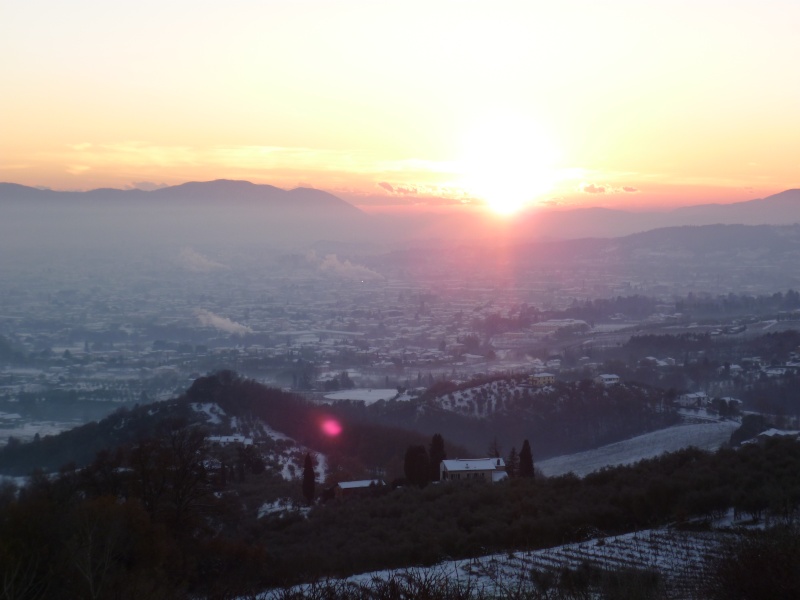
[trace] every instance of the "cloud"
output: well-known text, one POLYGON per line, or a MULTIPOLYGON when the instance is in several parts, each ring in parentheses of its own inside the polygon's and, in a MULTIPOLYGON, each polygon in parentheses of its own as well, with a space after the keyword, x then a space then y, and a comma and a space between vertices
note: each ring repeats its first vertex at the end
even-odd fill
POLYGON ((605 194, 628 193, 637 193, 639 192, 638 188, 630 186, 615 187, 604 183, 582 183, 579 190, 584 193, 595 194, 605 194))
POLYGON ((585 193, 596 194, 601 194, 606 193, 607 187, 603 185, 598 185, 591 183, 593 184, 581 184, 581 191, 585 193))
POLYGON ((563 199, 559 197, 554 197, 545 200, 539 201, 538 204, 542 206, 551 207, 556 207, 566 205, 563 199))
POLYGON ((354 192, 352 195, 360 197, 355 204, 375 204, 379 205, 396 204, 406 204, 410 202, 416 205, 434 205, 471 203, 474 199, 461 187, 438 184, 405 183, 381 181, 375 185, 387 193, 379 195, 354 192))
POLYGON ((381 182, 377 185, 391 194, 403 196, 417 196, 420 192, 420 187, 415 185, 405 184, 391 184, 387 182, 381 182))
POLYGON ((157 145, 135 140, 103 144, 80 144, 69 147, 63 159, 66 163, 90 164, 94 167, 123 165, 127 166, 168 168, 173 167, 212 167, 217 169, 232 168, 239 170, 254 170, 259 173, 277 170, 295 173, 319 171, 349 173, 407 172, 411 168, 417 172, 424 167, 436 166, 440 170, 445 168, 442 164, 410 160, 383 161, 375 158, 372 153, 365 151, 344 151, 305 147, 269 146, 219 146, 157 145))
POLYGON ((399 187, 395 189, 396 193, 404 195, 416 195, 419 193, 418 188, 414 187, 399 187))
POLYGON ((254 332, 251 328, 233 321, 228 318, 217 315, 205 309, 197 309, 195 313, 202 326, 207 327, 212 327, 222 331, 230 333, 234 335, 243 335, 254 332))
POLYGON ((227 266, 209 259, 189 247, 184 247, 181 251, 179 257, 179 264, 190 271, 197 272, 208 272, 228 268, 227 266))
POLYGON ((310 251, 306 257, 309 262, 316 264, 319 271, 346 279, 357 281, 372 280, 381 280, 385 278, 382 275, 364 266, 355 264, 346 259, 343 261, 338 258, 336 254, 328 254, 320 261, 317 257, 315 251, 310 251))

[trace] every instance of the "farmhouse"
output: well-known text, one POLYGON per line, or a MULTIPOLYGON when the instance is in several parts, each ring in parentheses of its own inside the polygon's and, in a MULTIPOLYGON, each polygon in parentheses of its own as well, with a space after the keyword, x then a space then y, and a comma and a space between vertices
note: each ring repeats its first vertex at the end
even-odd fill
POLYGON ((678 396, 675 401, 678 406, 686 408, 693 407, 703 407, 707 405, 709 400, 705 392, 693 392, 691 393, 685 393, 678 396))
POLYGON ((334 498, 345 498, 359 495, 363 495, 382 487, 386 485, 384 481, 379 479, 374 479, 370 480, 363 480, 338 482, 334 487, 334 498))
POLYGON ((555 383, 555 375, 550 373, 540 373, 529 376, 529 383, 533 386, 539 387, 540 386, 551 385, 555 383))
POLYGON ((619 383, 620 379, 619 375, 613 374, 600 374, 594 379, 598 383, 606 386, 613 385, 619 383))
POLYGON ((501 481, 507 477, 504 460, 501 458, 483 458, 479 459, 465 459, 443 460, 440 464, 440 481, 475 479, 479 479, 494 482, 501 481))
POLYGON ((249 446, 253 444, 253 438, 238 434, 233 435, 223 435, 207 436, 207 442, 214 444, 218 444, 223 446, 231 444, 241 444, 245 446, 249 446))

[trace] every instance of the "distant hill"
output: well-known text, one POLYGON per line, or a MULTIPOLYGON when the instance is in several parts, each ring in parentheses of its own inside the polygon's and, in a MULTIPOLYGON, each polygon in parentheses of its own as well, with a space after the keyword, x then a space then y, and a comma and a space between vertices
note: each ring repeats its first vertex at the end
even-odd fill
POLYGON ((23 247, 34 240, 38 244, 54 243, 60 246, 78 243, 86 246, 153 243, 198 243, 303 245, 322 239, 349 240, 360 231, 368 231, 371 219, 366 213, 330 193, 308 188, 285 190, 269 185, 258 185, 244 181, 217 180, 206 182, 192 182, 151 191, 100 189, 85 192, 67 192, 44 190, 8 183, 0 183, 0 205, 6 217, 6 228, 0 223, 0 234, 23 247))
POLYGON ((800 223, 800 189, 792 189, 765 198, 726 204, 708 204, 683 207, 668 211, 635 212, 594 207, 565 210, 535 209, 526 214, 514 228, 516 237, 541 236, 545 235, 558 238, 601 237, 617 237, 659 228, 721 224, 760 225, 787 225, 800 223))
POLYGON ((684 207, 673 210, 670 215, 677 219, 691 219, 695 225, 714 224, 747 224, 751 225, 772 224, 780 225, 800 222, 800 189, 790 189, 765 198, 727 204, 709 204, 684 207))
POLYGON ((216 180, 205 182, 190 182, 151 191, 100 189, 84 192, 63 192, 39 189, 11 183, 0 183, 0 207, 16 221, 7 235, 19 234, 21 239, 51 239, 61 233, 74 233, 89 243, 109 231, 111 240, 141 239, 157 232, 190 244, 199 234, 209 241, 248 243, 269 241, 281 245, 305 245, 322 240, 343 243, 436 240, 503 240, 513 242, 526 240, 618 237, 660 228, 719 224, 760 225, 785 225, 800 223, 800 189, 788 190, 765 198, 728 204, 705 204, 664 211, 638 212, 592 207, 567 210, 535 208, 518 216, 500 231, 488 226, 483 216, 470 213, 429 214, 425 212, 373 217, 327 191, 300 187, 290 190, 243 181, 216 180))
MULTIPOLYGON (((46 436, 33 442, 9 444, 0 450, 0 474, 26 475, 38 468, 51 472, 68 463, 84 466, 92 461, 98 452, 134 446, 149 438, 164 437, 170 430, 199 426, 212 436, 237 434, 250 438, 269 465, 277 462, 274 451, 275 441, 289 442, 324 456, 328 467, 337 479, 363 479, 367 473, 378 469, 393 477, 402 474, 404 453, 409 445, 427 445, 431 436, 388 423, 371 423, 330 407, 314 405, 301 396, 265 386, 254 381, 242 378, 229 370, 195 379, 185 393, 175 399, 122 409, 97 422, 91 422, 54 436, 46 436), (341 436, 332 437, 324 433, 320 423, 334 417, 342 428, 341 436)), ((452 454, 468 456, 463 448, 447 443, 447 450, 452 454)), ((300 461, 294 460, 298 474, 300 461)))
POLYGON ((462 240, 396 250, 376 258, 371 264, 385 268, 402 268, 406 265, 424 264, 432 257, 453 277, 469 278, 473 272, 491 273, 501 260, 506 266, 506 275, 522 280, 531 270, 552 269, 569 269, 597 274, 611 274, 651 281, 671 282, 696 280, 702 282, 721 280, 735 283, 742 292, 756 280, 761 282, 774 281, 775 290, 800 287, 800 224, 788 225, 714 225, 666 227, 614 238, 591 237, 575 239, 526 241, 518 239, 505 241, 498 251, 493 251, 485 244, 462 240))
POLYGON ((83 202, 87 200, 106 202, 123 202, 143 204, 150 202, 187 202, 191 207, 210 203, 230 203, 253 202, 273 208, 294 209, 339 209, 352 215, 363 214, 360 210, 341 199, 327 192, 311 188, 296 188, 288 191, 271 185, 256 184, 246 181, 220 179, 206 182, 190 182, 149 191, 134 189, 123 190, 110 188, 100 188, 84 192, 58 191, 29 187, 12 183, 0 183, 0 202, 39 202, 56 200, 62 202, 83 202))

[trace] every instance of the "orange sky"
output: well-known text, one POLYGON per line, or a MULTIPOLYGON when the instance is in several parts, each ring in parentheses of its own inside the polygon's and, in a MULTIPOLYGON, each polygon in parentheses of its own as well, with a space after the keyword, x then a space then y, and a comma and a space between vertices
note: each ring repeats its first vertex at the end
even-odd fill
POLYGON ((508 212, 525 204, 624 206, 642 208, 751 199, 800 185, 800 84, 796 62, 800 54, 800 3, 792 1, 640 1, 480 2, 466 0, 390 3, 323 0, 205 2, 177 0, 101 1, 7 0, 0 4, 0 180, 59 189, 142 186, 224 178, 244 179, 289 188, 304 185, 325 189, 372 210, 458 206, 486 202, 508 212))

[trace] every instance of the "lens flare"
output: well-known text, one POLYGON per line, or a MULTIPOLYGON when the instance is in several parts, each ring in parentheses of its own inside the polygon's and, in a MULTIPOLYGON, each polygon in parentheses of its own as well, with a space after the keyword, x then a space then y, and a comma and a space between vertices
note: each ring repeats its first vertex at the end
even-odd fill
POLYGON ((341 425, 337 421, 333 419, 326 419, 322 424, 322 431, 327 435, 333 437, 337 436, 341 433, 342 429, 341 425))

